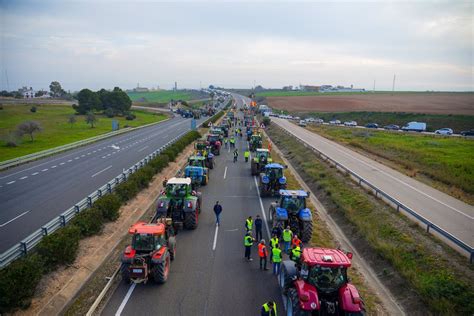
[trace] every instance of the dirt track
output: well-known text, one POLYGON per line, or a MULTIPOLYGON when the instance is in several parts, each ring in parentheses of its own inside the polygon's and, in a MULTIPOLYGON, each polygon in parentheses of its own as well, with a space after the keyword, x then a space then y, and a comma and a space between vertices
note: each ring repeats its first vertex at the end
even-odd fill
POLYGON ((419 113, 442 114, 461 114, 474 115, 474 93, 409 93, 405 94, 376 94, 329 96, 302 96, 280 97, 267 97, 268 105, 277 109, 283 109, 291 111, 316 112, 343 112, 364 111, 387 112, 404 112, 419 113))

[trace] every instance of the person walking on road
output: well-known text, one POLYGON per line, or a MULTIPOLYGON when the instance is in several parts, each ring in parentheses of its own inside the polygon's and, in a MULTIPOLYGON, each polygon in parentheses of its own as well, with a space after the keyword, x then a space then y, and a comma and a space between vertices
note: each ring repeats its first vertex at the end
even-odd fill
POLYGON ((278 244, 279 246, 279 240, 276 234, 275 233, 271 239, 270 240, 272 249, 273 248, 275 248, 278 244))
POLYGON ((277 314, 276 303, 273 301, 269 301, 262 305, 261 312, 261 316, 277 316, 277 314))
POLYGON ((250 216, 246 219, 245 226, 246 231, 251 233, 253 228, 253 221, 252 216, 250 216))
POLYGON ((220 215, 222 211, 222 207, 219 203, 217 200, 214 206, 214 211, 216 218, 216 225, 219 226, 220 226, 220 215))
POLYGON ((299 264, 300 259, 301 255, 301 248, 298 246, 296 246, 292 249, 290 259, 294 261, 295 261, 296 264, 299 264))
POLYGON ((226 149, 228 148, 228 145, 229 141, 227 137, 224 139, 225 150, 226 149))
POLYGON ((245 162, 248 162, 249 161, 250 153, 247 149, 244 153, 245 162))
POLYGON ((233 153, 233 161, 234 163, 237 162, 238 154, 238 149, 235 149, 233 153))
POLYGON ((258 252, 260 260, 260 269, 265 271, 268 270, 267 266, 267 262, 268 252, 266 246, 265 240, 263 238, 258 245, 258 252))
POLYGON ((282 259, 281 249, 279 249, 279 245, 278 244, 273 248, 272 249, 272 255, 273 269, 273 273, 274 275, 278 275, 280 270, 280 266, 282 259))
POLYGON ((293 234, 289 226, 287 226, 287 228, 283 230, 282 236, 283 234, 284 248, 284 252, 288 254, 289 254, 290 246, 293 234))
POLYGON ((262 233, 262 228, 263 222, 259 215, 256 215, 255 224, 255 235, 256 240, 261 240, 263 238, 262 233))
POLYGON ((247 260, 248 261, 252 261, 254 260, 250 257, 251 255, 251 250, 253 243, 254 239, 252 237, 250 232, 247 232, 247 233, 244 238, 245 253, 245 257, 247 260))

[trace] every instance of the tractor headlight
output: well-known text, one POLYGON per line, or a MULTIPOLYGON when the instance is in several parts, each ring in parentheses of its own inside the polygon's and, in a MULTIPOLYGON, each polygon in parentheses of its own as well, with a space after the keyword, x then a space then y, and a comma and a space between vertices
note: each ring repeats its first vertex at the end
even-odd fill
POLYGON ((270 181, 269 177, 265 175, 263 176, 262 177, 262 181, 264 184, 268 184, 270 181))
POLYGON ((279 183, 282 184, 286 184, 286 177, 282 177, 279 179, 279 183))

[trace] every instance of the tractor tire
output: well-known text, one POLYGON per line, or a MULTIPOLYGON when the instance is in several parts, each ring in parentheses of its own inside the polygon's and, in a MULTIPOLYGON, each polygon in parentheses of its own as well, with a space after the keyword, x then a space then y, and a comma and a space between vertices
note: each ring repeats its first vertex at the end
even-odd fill
POLYGON ((287 301, 287 315, 300 316, 310 316, 312 312, 302 310, 299 303, 299 298, 297 292, 295 288, 292 288, 288 290, 287 301))
POLYGON ((154 267, 152 272, 155 283, 162 284, 166 282, 168 278, 170 267, 170 256, 168 252, 166 252, 164 256, 165 256, 162 262, 161 262, 154 267))
POLYGON ((312 221, 304 221, 306 222, 302 222, 301 229, 301 240, 306 243, 311 240, 313 231, 313 225, 312 221))
POLYGON ((121 270, 122 280, 127 284, 131 283, 130 282, 130 272, 129 270, 130 264, 123 263, 121 266, 121 270))
POLYGON ((291 288, 293 282, 293 278, 296 274, 296 269, 295 265, 293 261, 286 260, 281 262, 280 271, 280 273, 278 277, 278 282, 281 290, 283 294, 287 294, 289 288, 291 288))
POLYGON ((193 230, 197 228, 198 222, 198 218, 199 208, 198 210, 197 207, 195 211, 186 213, 184 217, 184 226, 186 229, 190 229, 193 230))
POLYGON ((175 259, 176 255, 176 238, 174 236, 170 236, 168 240, 168 247, 170 256, 170 260, 173 261, 175 259))

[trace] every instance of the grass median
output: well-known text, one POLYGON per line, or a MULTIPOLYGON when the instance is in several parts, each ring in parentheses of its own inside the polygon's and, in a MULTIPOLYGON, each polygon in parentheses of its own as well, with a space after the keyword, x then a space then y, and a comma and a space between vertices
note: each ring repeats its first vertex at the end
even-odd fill
POLYGON ((32 105, 13 105, 3 105, 3 108, 0 112, 0 161, 8 160, 14 158, 82 140, 110 132, 112 131, 112 120, 118 121, 120 128, 127 127, 136 127, 164 120, 166 115, 137 110, 131 111, 136 117, 134 120, 128 120, 124 117, 119 117, 109 118, 105 116, 97 114, 97 121, 93 128, 85 122, 85 115, 76 115, 71 106, 65 105, 35 105, 37 109, 35 113, 30 111, 32 105), (24 121, 36 121, 41 125, 42 131, 34 134, 34 141, 30 140, 28 134, 18 140, 17 147, 7 147, 6 142, 11 134, 13 134, 17 126, 24 121), (69 122, 71 115, 75 120, 74 124, 69 122))
POLYGON ((352 148, 363 153, 368 153, 384 159, 389 162, 391 166, 408 175, 423 181, 459 199, 474 205, 474 160, 474 140, 456 137, 443 137, 431 135, 425 135, 380 131, 363 130, 351 128, 312 125, 307 128, 320 135, 352 148))
POLYGON ((306 148, 292 137, 285 134, 277 127, 270 127, 267 132, 271 138, 284 152, 286 158, 291 160, 321 201, 325 205, 332 216, 339 215, 343 217, 350 226, 347 232, 356 234, 362 238, 374 255, 382 257, 406 282, 401 290, 407 292, 412 290, 419 296, 430 311, 436 314, 451 314, 468 315, 474 313, 474 271, 466 258, 461 256, 432 236, 426 233, 410 220, 394 211, 388 206, 368 194, 362 189, 356 186, 348 177, 338 173, 336 169, 329 166, 318 158, 312 151, 306 148))

